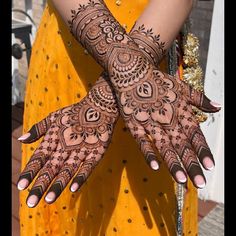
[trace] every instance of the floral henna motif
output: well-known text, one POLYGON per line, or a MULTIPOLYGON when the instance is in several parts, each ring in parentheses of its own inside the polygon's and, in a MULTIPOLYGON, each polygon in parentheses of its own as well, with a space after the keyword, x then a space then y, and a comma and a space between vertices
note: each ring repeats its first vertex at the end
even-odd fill
POLYGON ((24 188, 31 182, 38 172, 38 176, 29 194, 28 201, 32 195, 37 197, 38 201, 56 176, 55 183, 53 183, 50 189, 58 197, 75 173, 79 168, 78 176, 84 176, 84 182, 92 170, 102 157, 110 142, 114 126, 118 118, 119 114, 114 94, 105 80, 105 75, 102 75, 95 85, 84 99, 78 103, 53 112, 46 118, 32 127, 29 132, 30 136, 21 142, 28 143, 32 142, 31 138, 36 140, 43 135, 45 135, 43 140, 38 148, 33 155, 20 176, 18 183, 22 180, 27 180, 27 184, 24 188), (48 127, 45 129, 39 129, 39 127, 48 127), (36 133, 35 130, 42 130, 36 133))
MULTIPOLYGON (((49 191, 54 193, 55 197, 47 202, 52 202, 58 197, 74 174, 79 170, 71 185, 77 183, 77 189, 82 185, 101 158, 109 144, 113 129, 118 116, 118 111, 114 95, 109 86, 107 74, 110 78, 116 92, 121 113, 126 122, 127 126, 138 143, 150 166, 155 159, 155 152, 152 145, 152 141, 161 154, 174 178, 178 181, 175 175, 179 170, 184 171, 176 157, 180 156, 187 172, 193 181, 196 175, 203 175, 198 163, 195 152, 201 156, 199 158, 202 162, 205 155, 210 156, 210 151, 201 132, 191 117, 191 112, 183 103, 192 104, 208 111, 215 111, 219 110, 210 105, 210 101, 202 94, 197 92, 182 82, 157 70, 152 64, 156 64, 154 57, 161 58, 163 44, 158 42, 160 36, 154 37, 151 30, 145 34, 151 42, 149 48, 143 46, 142 42, 144 34, 142 27, 138 29, 142 34, 139 38, 139 47, 135 42, 113 18, 103 1, 91 1, 86 5, 80 5, 78 11, 72 10, 71 31, 82 44, 107 71, 90 92, 81 102, 53 113, 39 124, 33 126, 29 133, 32 135, 23 142, 28 143, 36 140, 46 132, 42 145, 36 151, 23 172, 20 178, 31 182, 37 173, 41 169, 39 176, 30 192, 29 197, 37 195, 38 201, 53 179, 57 176, 49 191), (45 160, 41 163, 37 155, 40 151, 45 160), (189 138, 196 151, 194 152, 185 135, 189 138), (155 51, 154 49, 155 43, 159 43, 155 51), (189 114, 182 114, 188 110, 189 114), (183 126, 177 130, 178 125, 183 126), (52 135, 46 139, 46 135, 52 135)), ((138 41, 138 32, 134 32, 135 37, 138 41)))
POLYGON ((153 32, 152 28, 150 29, 145 29, 144 23, 143 25, 141 25, 136 29, 131 31, 129 35, 135 42, 138 46, 144 53, 147 58, 151 61, 151 63, 158 67, 161 60, 166 52, 165 47, 165 42, 161 42, 160 39, 160 34, 156 36, 153 32))
MULTIPOLYGON (((176 129, 181 123, 179 119, 181 112, 182 103, 194 104, 201 107, 205 107, 209 111, 218 111, 210 104, 210 100, 203 95, 193 90, 187 85, 177 79, 159 71, 153 64, 155 64, 153 58, 155 54, 163 54, 164 43, 160 42, 155 51, 148 48, 144 54, 133 39, 125 33, 123 29, 114 18, 106 7, 104 2, 98 0, 94 1, 90 0, 87 5, 80 5, 79 9, 72 12, 72 20, 69 22, 72 33, 75 37, 91 54, 98 63, 106 69, 117 96, 120 111, 130 131, 134 125, 129 125, 137 123, 156 141, 153 131, 162 135, 161 140, 168 140, 168 145, 163 145, 156 142, 156 148, 166 150, 161 152, 164 159, 172 166, 172 162, 171 153, 175 153, 177 161, 177 154, 181 156, 186 168, 191 171, 191 180, 198 173, 202 175, 199 171, 199 166, 196 155, 192 149, 188 148, 195 143, 199 135, 190 140, 182 136, 185 141, 176 143, 175 144, 174 139, 178 140, 180 129, 176 129), (177 153, 172 151, 182 144, 182 149, 177 153), (152 129, 153 125, 157 128, 152 129)), ((160 41, 160 36, 154 37, 151 29, 147 33, 143 33, 145 27, 141 27, 133 33, 136 35, 137 31, 141 31, 143 36, 145 35, 156 42, 160 41)), ((192 126, 191 122, 188 126, 192 126)))
POLYGON ((96 1, 90 0, 87 5, 82 5, 80 4, 78 10, 72 10, 72 20, 69 21, 70 29, 74 35, 80 42, 85 48, 89 48, 89 52, 93 55, 96 55, 95 60, 104 67, 106 66, 108 61, 107 52, 109 45, 115 42, 120 42, 124 40, 125 31, 118 23, 114 18, 112 19, 109 17, 110 13, 103 5, 103 1, 96 1))
MULTIPOLYGON (((47 164, 45 168, 39 173, 40 178, 36 182, 29 195, 28 200, 31 195, 37 195, 39 200, 40 199, 52 180, 50 176, 58 174, 53 184, 47 192, 54 192, 56 196, 54 200, 59 196, 78 168, 81 167, 78 174, 71 184, 76 183, 81 187, 101 158, 102 156, 96 149, 92 151, 94 157, 90 160, 86 161, 80 166, 83 161, 85 156, 89 154, 89 150, 84 148, 75 150, 74 152, 72 147, 70 156, 67 152, 68 159, 61 159, 59 166, 57 158, 53 161, 53 157, 50 161, 51 164, 47 164), (53 165, 57 171, 52 172, 51 169, 53 165)), ((36 151, 24 171, 19 180, 23 179, 27 179, 29 183, 31 182, 38 172, 45 164, 49 158, 48 158, 59 142, 58 135, 58 129, 55 133, 52 129, 56 125, 52 125, 50 130, 44 138, 44 141, 36 151), (54 147, 51 145, 54 141, 54 147), (46 137, 50 134, 50 138, 46 137), (45 153, 46 150, 47 156, 45 153)), ((110 85, 105 87, 106 80, 108 80, 105 71, 97 84, 98 86, 94 86, 88 94, 88 99, 93 107, 93 103, 103 111, 116 114, 118 113, 117 107, 114 99, 114 95, 111 91, 110 85)), ((24 140, 25 143, 33 142, 46 133, 50 126, 59 116, 58 112, 55 112, 41 122, 32 127, 30 131, 31 135, 29 139, 24 140)), ((140 136, 140 131, 133 135, 139 144, 140 148, 144 155, 146 160, 149 165, 154 160, 156 155, 151 140, 145 135, 140 136)), ((88 122, 93 119, 93 121, 100 118, 100 114, 90 107, 87 111, 86 120, 88 122)), ((79 109, 73 107, 74 114, 64 123, 68 123, 66 127, 70 124, 77 124, 78 117, 76 115, 79 109)), ((77 131, 74 126, 75 132, 69 136, 74 139, 78 136, 77 131)), ((134 41, 139 38, 139 32, 136 32, 134 41)), ((149 38, 147 38, 154 49, 155 39, 152 43, 149 38)), ((148 57, 148 49, 142 52, 148 57)), ((105 151, 100 148, 99 152, 104 153, 105 151)), ((144 86, 144 95, 146 92, 146 86, 144 86)), ((141 35, 140 40, 145 39, 141 35)), ((174 168, 170 167, 171 173, 174 168)), ((71 112, 71 107, 69 107, 69 112, 71 112)), ((64 140, 61 138, 61 144, 64 140)), ((156 47, 160 47, 158 43, 156 47)), ((54 159, 56 155, 53 153, 54 159)), ((149 57, 151 61, 153 58, 149 57)), ((64 142, 64 148, 66 145, 64 142)))

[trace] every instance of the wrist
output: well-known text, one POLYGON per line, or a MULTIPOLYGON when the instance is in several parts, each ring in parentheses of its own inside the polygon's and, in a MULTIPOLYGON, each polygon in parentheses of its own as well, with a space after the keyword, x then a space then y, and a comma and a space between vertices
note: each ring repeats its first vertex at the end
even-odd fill
POLYGON ((117 119, 119 115, 119 111, 117 103, 115 94, 108 81, 107 80, 106 75, 107 74, 103 73, 96 82, 94 86, 92 88, 88 93, 86 97, 88 101, 92 108, 93 107, 97 108, 100 112, 104 112, 109 114, 110 116, 115 118, 116 119, 117 119))

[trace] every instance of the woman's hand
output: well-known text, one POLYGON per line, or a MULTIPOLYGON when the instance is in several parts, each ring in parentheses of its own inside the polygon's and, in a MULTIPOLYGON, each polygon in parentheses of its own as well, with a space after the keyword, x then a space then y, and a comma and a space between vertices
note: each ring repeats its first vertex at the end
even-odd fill
MULTIPOLYGON (((198 161, 198 158, 206 169, 213 169, 214 163, 212 155, 192 111, 191 105, 194 105, 207 112, 216 112, 220 108, 215 106, 204 95, 192 89, 184 83, 172 77, 157 70, 148 60, 135 43, 125 32, 110 14, 103 1, 90 1, 87 6, 81 6, 76 10, 72 10, 72 19, 69 23, 72 32, 76 38, 91 54, 98 63, 106 69, 117 95, 121 112, 124 119, 134 138, 138 141, 148 163, 154 169, 159 169, 154 149, 156 147, 165 161, 171 173, 177 182, 184 183, 188 174, 196 187, 204 187, 205 179, 198 161), (183 169, 179 158, 183 161, 184 167, 183 169)), ((68 151, 68 136, 54 140, 54 150, 60 150, 59 156, 65 156, 60 163, 63 171, 52 171, 51 175, 46 171, 44 175, 43 170, 51 169, 50 165, 44 169, 44 164, 49 161, 46 154, 42 155, 42 163, 36 152, 31 164, 27 163, 29 167, 21 177, 25 180, 19 183, 19 188, 26 188, 39 170, 43 166, 34 188, 37 194, 29 194, 36 196, 36 205, 53 177, 45 180, 40 176, 55 176, 59 173, 69 173, 71 170, 63 166, 73 166, 72 150, 68 151), (37 185, 37 181, 43 185, 37 185), (67 159, 72 161, 68 163, 67 159)), ((67 182, 65 176, 59 174, 53 186, 57 186, 46 196, 49 202, 54 202, 73 175, 67 175, 67 182)), ((71 1, 67 2, 57 1, 56 5, 65 22, 70 18, 70 9, 76 8, 77 2, 71 1)), ((74 136, 72 127, 63 128, 56 123, 58 130, 64 130, 63 134, 58 131, 54 133, 74 136)), ((51 128, 51 124, 56 122, 48 117, 49 122, 41 122, 47 124, 44 129, 44 133, 51 128)), ((94 155, 90 152, 84 152, 84 158, 77 158, 81 162, 94 155)), ((108 137, 107 142, 103 142, 101 151, 97 152, 101 156, 110 141, 108 137)), ((30 131, 32 139, 39 137, 39 132, 35 136, 37 125, 30 131)), ((98 117, 97 112, 90 110, 91 118, 98 117)), ((82 185, 77 180, 74 190, 82 185)), ((85 178, 76 178, 83 182, 88 175, 84 174, 85 178)), ((84 109, 81 117, 88 117, 84 109)), ((53 159, 59 159, 53 152, 53 159)), ((80 142, 73 146, 73 150, 80 142)), ((92 130, 98 129, 92 126, 92 130)), ((78 124, 83 127, 84 123, 78 124)), ((82 139, 82 144, 86 140, 82 139)))
MULTIPOLYGON (((135 41, 127 34, 122 26, 118 23, 102 0, 70 0, 66 1, 60 0, 52 0, 55 6, 64 21, 68 26, 74 36, 81 44, 106 71, 116 93, 121 113, 134 138, 138 141, 147 161, 153 169, 158 169, 158 164, 154 152, 154 146, 158 149, 161 155, 166 162, 174 178, 179 182, 183 183, 187 181, 185 170, 196 187, 204 187, 206 181, 198 160, 201 162, 206 169, 212 169, 214 165, 214 161, 212 155, 198 124, 194 118, 191 106, 192 104, 205 111, 212 112, 219 111, 219 107, 215 107, 208 98, 172 77, 160 71, 151 63, 135 41), (184 168, 182 168, 179 157, 182 161, 184 168)), ((148 49, 147 54, 154 51, 148 49)), ((169 12, 164 14, 169 18, 169 12)), ((146 12, 146 16, 153 17, 146 12)), ((160 48, 161 50, 163 45, 161 42, 160 48)))
POLYGON ((186 182, 188 174, 194 185, 199 188, 205 187, 205 178, 199 163, 199 160, 205 169, 211 170, 214 166, 214 162, 212 154, 201 131, 198 123, 195 119, 192 109, 193 105, 206 112, 216 112, 220 110, 219 106, 215 106, 205 95, 193 89, 184 82, 174 77, 160 71, 148 61, 132 42, 128 40, 128 43, 122 45, 118 44, 114 46, 110 55, 108 63, 108 73, 112 83, 116 91, 119 102, 120 111, 131 133, 144 151, 146 159, 154 169, 158 169, 158 164, 155 157, 155 153, 152 142, 159 151, 162 157, 167 164, 169 169, 176 181, 182 183, 186 182), (183 167, 178 159, 180 159, 182 161, 183 167))
POLYGON ((20 175, 18 183, 18 189, 23 190, 30 184, 38 173, 35 183, 31 189, 27 199, 27 203, 29 207, 35 207, 46 190, 48 193, 45 198, 46 202, 50 203, 54 202, 78 170, 79 170, 72 182, 70 189, 73 193, 81 187, 91 173, 94 167, 99 163, 111 140, 113 129, 119 115, 118 109, 112 91, 102 76, 85 98, 78 103, 53 112, 47 117, 32 127, 29 132, 20 137, 19 140, 24 143, 30 143, 35 141, 44 136, 41 143, 32 156, 23 171, 20 175), (47 190, 51 183, 49 190, 47 190))

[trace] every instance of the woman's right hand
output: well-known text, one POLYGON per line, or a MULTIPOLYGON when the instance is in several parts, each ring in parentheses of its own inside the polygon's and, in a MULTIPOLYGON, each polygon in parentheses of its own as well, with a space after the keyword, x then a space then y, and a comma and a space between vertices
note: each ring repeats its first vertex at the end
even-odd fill
POLYGON ((168 167, 175 180, 180 183, 185 183, 188 175, 196 188, 204 188, 206 181, 200 163, 205 169, 210 170, 214 168, 214 161, 213 156, 197 121, 194 116, 192 105, 206 112, 217 112, 221 109, 218 105, 212 102, 202 93, 194 89, 186 83, 175 77, 162 72, 152 65, 148 59, 138 50, 136 45, 131 40, 126 44, 120 44, 114 45, 108 60, 108 73, 112 83, 116 91, 120 112, 123 117, 126 124, 132 135, 140 145, 144 152, 146 159, 154 169, 159 169, 155 153, 155 147, 157 148, 168 167))

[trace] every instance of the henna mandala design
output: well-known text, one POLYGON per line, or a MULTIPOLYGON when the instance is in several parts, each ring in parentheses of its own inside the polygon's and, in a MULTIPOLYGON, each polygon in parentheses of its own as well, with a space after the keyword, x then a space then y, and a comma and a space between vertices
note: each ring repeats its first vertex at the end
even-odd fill
POLYGON ((79 181, 80 187, 88 177, 93 169, 102 157, 110 142, 114 127, 119 114, 114 94, 105 80, 105 74, 103 74, 85 98, 80 102, 71 106, 66 107, 52 113, 46 118, 32 127, 29 132, 30 136, 21 142, 29 143, 37 139, 43 135, 45 135, 43 140, 39 147, 35 152, 21 174, 18 183, 22 180, 27 180, 27 186, 38 173, 38 176, 29 194, 27 202, 32 196, 37 197, 37 202, 40 200, 43 194, 55 177, 54 182, 49 190, 55 194, 53 201, 58 197, 79 168, 79 171, 73 182, 79 181))
POLYGON ((110 79, 115 88, 119 90, 120 91, 132 88, 132 86, 136 86, 136 83, 145 78, 146 74, 148 73, 150 68, 150 64, 148 60, 141 55, 139 51, 136 51, 136 49, 131 50, 129 46, 129 48, 124 48, 124 46, 120 47, 120 45, 117 45, 112 48, 110 56, 109 61, 113 61, 113 63, 109 63, 108 70, 110 79))
POLYGON ((132 119, 145 125, 149 123, 157 122, 164 127, 169 127, 175 125, 176 119, 176 113, 174 112, 175 108, 174 107, 178 100, 176 82, 168 78, 166 78, 164 74, 158 71, 153 71, 153 75, 147 80, 141 84, 137 85, 134 89, 127 91, 121 93, 120 98, 120 104, 122 105, 123 115, 126 120, 132 119))
MULTIPOLYGON (((219 110, 210 104, 210 100, 204 95, 192 90, 188 85, 181 81, 158 70, 155 66, 164 53, 164 42, 160 42, 160 35, 154 36, 151 29, 146 31, 144 26, 141 26, 131 34, 137 40, 134 41, 131 37, 124 33, 124 29, 117 23, 103 1, 91 1, 73 14, 71 24, 71 31, 76 38, 107 71, 108 75, 116 93, 120 111, 128 127, 135 138, 140 144, 145 135, 149 134, 155 143, 163 158, 167 163, 174 177, 177 170, 183 170, 179 162, 176 162, 178 154, 183 162, 185 168, 194 184, 194 179, 197 174, 203 176, 197 157, 199 153, 199 146, 205 147, 201 149, 208 151, 203 153, 212 159, 210 151, 203 139, 200 132, 195 132, 194 138, 188 135, 189 130, 183 127, 196 127, 195 121, 190 110, 187 114, 187 111, 192 104, 212 112, 219 110), (118 40, 114 40, 114 35, 120 35, 118 40), (134 129, 139 131, 144 130, 141 136, 134 129), (95 25, 93 37, 90 32, 95 25), (186 125, 186 119, 180 116, 186 116, 189 125, 186 125), (103 30, 108 26, 109 31, 103 30), (197 139, 202 144, 197 144, 197 139), (134 42, 139 42, 139 46, 134 42), (186 110, 186 114, 182 113, 186 110)), ((144 142, 148 144, 148 149, 154 151, 149 142, 144 142)))
POLYGON ((197 156, 202 164, 207 155, 213 162, 213 157, 191 109, 191 105, 196 106, 204 111, 211 112, 219 111, 219 108, 212 106, 209 99, 203 94, 194 90, 183 82, 158 70, 155 66, 164 53, 164 42, 160 42, 160 35, 154 36, 152 30, 145 31, 144 25, 133 32, 134 39, 126 34, 124 30, 114 18, 101 0, 89 0, 88 4, 79 6, 78 10, 72 10, 72 19, 69 23, 73 35, 91 54, 98 63, 104 67, 106 71, 89 93, 81 102, 52 113, 42 121, 32 127, 29 132, 30 136, 20 140, 25 143, 30 143, 45 135, 39 147, 35 152, 20 176, 18 186, 24 180, 22 189, 25 189, 38 173, 38 177, 28 197, 28 203, 32 208, 36 205, 51 182, 55 179, 48 192, 54 193, 54 197, 47 200, 50 204, 58 197, 75 173, 79 170, 71 185, 77 184, 76 190, 84 183, 94 168, 98 164, 110 142, 114 126, 118 117, 118 107, 131 133, 140 146, 147 162, 153 169, 158 169, 152 165, 156 158, 154 146, 158 149, 173 176, 177 182, 182 182, 175 176, 178 171, 187 172, 194 184, 198 187, 194 180, 197 175, 204 176, 198 162, 197 156), (178 155, 182 161, 185 169, 184 170, 179 162, 178 155), (116 94, 110 89, 110 80, 116 94), (29 204, 35 195, 34 204, 29 204))

